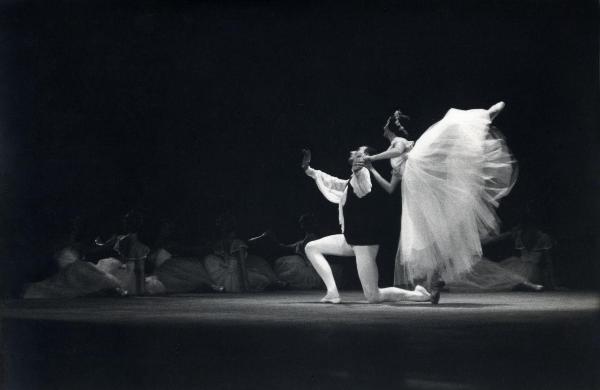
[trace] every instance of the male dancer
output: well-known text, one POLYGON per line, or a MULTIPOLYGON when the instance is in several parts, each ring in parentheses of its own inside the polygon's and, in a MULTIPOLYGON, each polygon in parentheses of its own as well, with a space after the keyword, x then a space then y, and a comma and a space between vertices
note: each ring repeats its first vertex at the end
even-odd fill
POLYGON ((382 234, 382 214, 381 205, 382 189, 377 186, 372 186, 370 172, 364 166, 362 159, 365 155, 370 155, 373 151, 368 147, 362 146, 350 154, 349 162, 352 166, 352 177, 348 180, 342 180, 310 167, 311 154, 309 150, 303 150, 304 155, 302 165, 306 174, 314 179, 319 189, 328 200, 339 205, 339 218, 343 234, 332 235, 308 243, 305 248, 306 255, 327 287, 327 293, 320 301, 324 303, 340 303, 341 299, 329 264, 323 255, 355 256, 359 278, 366 298, 369 303, 376 303, 386 301, 430 301, 437 305, 439 293, 435 301, 423 286, 416 286, 414 292, 394 287, 378 288, 378 270, 375 259, 379 249, 379 244, 382 234))

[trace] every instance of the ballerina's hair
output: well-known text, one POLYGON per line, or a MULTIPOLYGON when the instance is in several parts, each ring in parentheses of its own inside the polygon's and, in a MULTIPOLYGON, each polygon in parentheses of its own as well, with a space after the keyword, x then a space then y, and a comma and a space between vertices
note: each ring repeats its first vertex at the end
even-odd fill
POLYGON ((403 122, 410 120, 409 116, 402 113, 400 109, 396 109, 393 114, 389 116, 385 125, 384 124, 384 128, 396 134, 402 134, 408 136, 408 131, 403 127, 403 122), (398 127, 398 123, 400 124, 398 127))

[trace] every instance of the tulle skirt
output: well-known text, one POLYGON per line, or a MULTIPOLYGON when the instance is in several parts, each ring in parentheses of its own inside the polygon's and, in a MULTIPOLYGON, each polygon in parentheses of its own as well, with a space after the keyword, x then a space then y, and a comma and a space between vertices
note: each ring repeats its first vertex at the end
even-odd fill
POLYGON ((521 284, 530 282, 523 276, 504 267, 500 264, 482 257, 482 259, 476 263, 470 271, 464 274, 458 279, 450 282, 446 285, 451 291, 464 292, 497 291, 511 291, 521 284))
POLYGON ((323 288, 323 282, 312 265, 300 255, 289 255, 277 259, 274 264, 274 270, 279 279, 287 282, 290 288, 299 290, 318 289, 323 288))
POLYGON ((70 298, 81 297, 91 295, 113 294, 116 289, 120 287, 120 283, 115 277, 95 266, 94 264, 81 261, 76 261, 63 268, 55 275, 43 281, 35 283, 29 286, 24 294, 24 298, 70 298))
POLYGON ((520 257, 511 257, 501 261, 500 265, 504 268, 511 271, 511 272, 519 275, 533 283, 543 283, 542 271, 539 262, 532 259, 528 258, 528 256, 522 256, 520 257))
POLYGON ((176 257, 171 257, 162 263, 155 271, 157 279, 163 284, 166 293, 183 293, 206 290, 210 290, 213 283, 202 261, 196 258, 176 257))
MULTIPOLYGON (((205 257, 204 262, 205 268, 214 284, 224 287, 226 292, 239 292, 242 290, 241 279, 241 269, 237 260, 233 259, 225 259, 214 254, 211 254, 205 257)), ((246 259, 246 266, 248 278, 248 286, 251 290, 260 291, 264 290, 270 285, 277 281, 277 277, 267 262, 267 261, 260 257, 252 255, 248 255, 246 259)))
POLYGON ((451 108, 442 120, 433 125, 422 135, 408 155, 401 183, 403 209, 401 223, 400 243, 396 259, 396 267, 403 267, 410 280, 422 278, 436 272, 446 280, 451 280, 471 269, 474 263, 482 256, 481 239, 499 231, 499 221, 495 211, 499 200, 509 193, 516 180, 516 163, 500 133, 489 128, 491 123, 487 110, 478 109, 464 111, 451 108))

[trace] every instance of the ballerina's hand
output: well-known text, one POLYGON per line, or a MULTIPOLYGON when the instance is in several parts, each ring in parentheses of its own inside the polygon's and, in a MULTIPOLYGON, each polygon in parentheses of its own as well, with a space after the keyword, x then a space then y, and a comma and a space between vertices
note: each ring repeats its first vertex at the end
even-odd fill
POLYGON ((363 157, 361 157, 356 159, 355 159, 352 165, 352 170, 355 172, 363 168, 369 168, 367 167, 371 164, 366 162, 365 161, 363 157))
POLYGON ((306 170, 310 164, 311 160, 311 151, 308 149, 302 149, 303 156, 301 166, 304 170, 306 170))
POLYGON ((372 163, 373 159, 372 156, 365 155, 358 160, 358 162, 361 166, 370 170, 373 168, 372 163))

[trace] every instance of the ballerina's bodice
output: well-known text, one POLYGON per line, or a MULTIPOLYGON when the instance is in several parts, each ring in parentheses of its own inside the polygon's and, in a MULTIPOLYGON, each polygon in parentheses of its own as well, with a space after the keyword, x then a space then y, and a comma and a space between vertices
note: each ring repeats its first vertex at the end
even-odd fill
POLYGON ((408 157, 408 154, 414 145, 414 141, 409 141, 405 139, 400 137, 395 137, 391 142, 391 146, 387 149, 390 150, 400 148, 404 148, 404 151, 402 155, 390 159, 390 165, 391 163, 393 173, 395 176, 402 177, 404 170, 405 164, 408 157))

